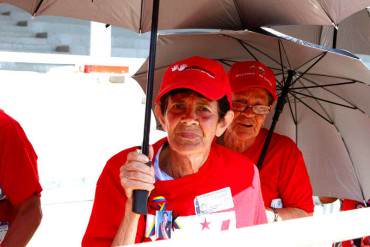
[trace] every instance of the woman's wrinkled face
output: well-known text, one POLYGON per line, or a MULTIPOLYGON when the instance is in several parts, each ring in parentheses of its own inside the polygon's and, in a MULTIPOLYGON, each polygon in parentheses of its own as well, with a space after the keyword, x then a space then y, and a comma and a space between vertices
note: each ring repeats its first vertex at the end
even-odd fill
MULTIPOLYGON (((235 138, 239 138, 240 141, 251 139, 255 138, 258 134, 263 125, 267 115, 260 115, 253 112, 251 108, 247 108, 244 112, 234 112, 235 115, 234 120, 226 131, 232 133, 235 138)), ((244 91, 238 92, 233 94, 232 97, 233 102, 240 102, 249 106, 262 105, 269 106, 269 94, 265 89, 261 88, 251 88, 244 91)))
POLYGON ((189 92, 184 93, 180 93, 170 96, 169 97, 166 110, 161 120, 163 128, 167 131, 169 143, 172 149, 179 153, 186 155, 187 154, 208 152, 211 146, 213 140, 222 124, 220 123, 218 113, 218 103, 214 100, 209 100, 195 93, 189 92))

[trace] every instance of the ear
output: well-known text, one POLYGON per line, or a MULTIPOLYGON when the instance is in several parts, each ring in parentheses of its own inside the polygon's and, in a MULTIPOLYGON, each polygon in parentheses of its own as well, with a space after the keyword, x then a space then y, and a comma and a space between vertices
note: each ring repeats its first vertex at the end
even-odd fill
POLYGON ((166 128, 165 122, 164 118, 165 119, 162 113, 161 112, 160 106, 157 104, 156 103, 154 110, 155 115, 158 120, 159 121, 161 125, 163 130, 166 131, 167 131, 166 128))
POLYGON ((219 121, 216 128, 216 136, 219 137, 221 136, 232 122, 234 117, 234 112, 230 110, 225 114, 225 115, 223 120, 219 121))

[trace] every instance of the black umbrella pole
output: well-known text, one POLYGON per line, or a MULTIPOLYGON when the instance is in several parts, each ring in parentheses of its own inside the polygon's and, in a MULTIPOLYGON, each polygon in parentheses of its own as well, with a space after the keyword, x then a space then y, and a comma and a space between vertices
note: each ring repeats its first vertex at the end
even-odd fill
POLYGON ((338 29, 337 28, 339 27, 334 27, 333 34, 333 41, 332 48, 336 49, 337 47, 337 37, 338 29))
MULTIPOLYGON (((147 85, 146 90, 147 94, 146 99, 144 129, 142 147, 142 153, 148 156, 149 154, 149 142, 150 130, 151 114, 153 95, 154 72, 155 70, 156 47, 157 41, 158 21, 159 9, 159 4, 160 0, 154 0, 153 3, 152 18, 151 35, 150 40, 149 61, 149 65, 147 79, 147 85)), ((147 214, 147 203, 149 192, 144 190, 133 190, 133 212, 140 214, 147 214)), ((151 167, 151 162, 148 162, 147 165, 151 167)))
POLYGON ((267 151, 275 128, 281 113, 283 110, 285 103, 286 105, 286 100, 295 72, 291 70, 289 70, 287 79, 283 86, 281 94, 278 99, 276 106, 275 111, 270 128, 265 140, 259 159, 257 163, 257 167, 260 171, 261 170, 267 151))

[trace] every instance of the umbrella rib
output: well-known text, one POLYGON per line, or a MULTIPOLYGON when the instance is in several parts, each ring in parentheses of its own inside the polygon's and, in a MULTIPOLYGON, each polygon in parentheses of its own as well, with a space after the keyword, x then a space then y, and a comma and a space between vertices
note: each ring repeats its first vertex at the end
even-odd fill
MULTIPOLYGON (((338 86, 351 84, 355 84, 357 82, 353 81, 349 81, 351 82, 338 83, 328 84, 313 86, 309 86, 297 87, 291 88, 294 89, 299 89, 316 88, 324 88, 334 86, 338 86)), ((303 77, 301 78, 305 79, 307 78, 303 77)))
POLYGON ((340 136, 342 141, 345 148, 350 161, 353 169, 354 169, 354 173, 360 189, 363 200, 366 200, 364 192, 361 184, 359 178, 359 173, 355 165, 354 164, 350 151, 346 142, 341 134, 340 130, 339 129, 335 123, 333 123, 333 125, 337 131, 338 135, 340 136))
POLYGON ((294 97, 294 108, 297 121, 295 127, 296 127, 295 130, 295 135, 296 133, 295 137, 297 146, 298 144, 298 121, 297 106, 297 101, 294 97))
POLYGON ((258 61, 257 57, 254 55, 244 43, 245 42, 240 41, 242 40, 237 39, 240 44, 256 61, 258 61))
MULTIPOLYGON (((323 106, 319 100, 314 98, 315 97, 312 92, 308 89, 306 89, 304 90, 308 92, 310 96, 307 97, 312 97, 315 101, 320 107, 326 115, 328 118, 329 119, 333 122, 334 122, 331 118, 324 106, 323 106)), ((302 85, 304 85, 304 84, 301 79, 300 81, 299 79, 299 83, 302 85)))
POLYGON ((41 6, 44 1, 45 0, 40 0, 35 9, 36 10, 34 10, 32 15, 35 16, 36 12, 37 13, 41 6))
POLYGON ((368 83, 362 81, 356 80, 354 80, 350 78, 338 76, 330 75, 321 74, 313 73, 306 73, 304 74, 309 75, 323 77, 336 79, 349 80, 347 81, 352 81, 363 84, 370 86, 368 83))
POLYGON ((358 108, 354 106, 350 106, 339 103, 332 101, 321 98, 315 96, 302 93, 296 91, 292 91, 293 93, 308 97, 316 100, 321 101, 335 105, 340 106, 351 109, 355 110, 358 108))
POLYGON ((230 67, 233 65, 231 64, 229 63, 234 61, 230 61, 226 59, 217 59, 218 61, 227 66, 230 67))
POLYGON ((298 146, 298 120, 297 107, 296 100, 297 99, 293 98, 294 102, 294 112, 293 114, 293 109, 292 105, 291 100, 288 96, 287 99, 289 106, 290 112, 293 119, 293 121, 295 125, 295 142, 298 146))
POLYGON ((334 26, 337 26, 337 24, 333 19, 328 12, 323 6, 321 1, 317 1, 321 7, 321 8, 324 12, 328 18, 332 23, 334 26))
MULTIPOLYGON (((326 117, 330 122, 334 123, 334 121, 333 121, 323 105, 316 99, 314 99, 315 101, 319 106, 324 113, 325 113, 326 117)), ((296 97, 295 92, 290 92, 293 94, 291 95, 295 95, 296 97)), ((311 92, 307 90, 311 95, 313 94, 311 92)), ((314 113, 319 114, 318 111, 314 110, 317 111, 314 113)))
MULTIPOLYGON (((169 65, 163 65, 165 66, 160 66, 156 67, 156 70, 159 70, 168 68, 169 65)), ((135 76, 139 76, 145 74, 147 74, 147 71, 142 71, 144 72, 136 73, 135 76)))
POLYGON ((283 66, 282 55, 281 47, 282 45, 280 40, 278 40, 279 50, 279 55, 281 68, 283 81, 285 81, 285 75, 283 66))
POLYGON ((287 99, 289 107, 290 115, 292 116, 294 124, 295 130, 295 143, 298 144, 298 123, 297 119, 298 121, 297 111, 297 107, 295 99, 294 100, 294 112, 293 114, 292 103, 290 101, 289 97, 287 97, 287 99))
POLYGON ((285 56, 290 69, 292 68, 292 66, 289 60, 289 58, 284 45, 283 46, 283 42, 279 39, 279 43, 280 41, 285 55, 285 56))
POLYGON ((291 92, 291 95, 300 102, 308 108, 319 116, 330 124, 333 124, 333 122, 329 119, 324 116, 310 106, 305 102, 297 97, 298 96, 294 95, 294 92, 291 92))
MULTIPOLYGON (((364 114, 366 114, 366 113, 363 109, 359 108, 359 107, 343 97, 330 90, 325 87, 320 87, 324 90, 328 92, 342 100, 351 105, 357 109, 364 114)), ((301 78, 317 86, 321 86, 318 83, 305 77, 303 77, 301 78)), ((343 84, 347 84, 349 83, 345 83, 343 84)), ((355 81, 354 83, 356 83, 355 81)))
MULTIPOLYGON (((334 121, 331 118, 324 106, 323 106, 319 100, 314 98, 315 102, 319 105, 322 110, 326 115, 333 123, 334 125, 334 121)), ((308 89, 304 89, 311 95, 309 96, 314 97, 312 92, 308 89)), ((304 84, 300 79, 299 82, 301 85, 305 85, 304 84)))
POLYGON ((293 112, 292 105, 290 100, 288 96, 287 99, 289 107, 290 112, 293 119, 293 121, 295 124, 296 126, 297 122, 297 119, 294 113, 293 112))
POLYGON ((326 54, 326 52, 322 52, 324 53, 321 53, 312 58, 308 60, 302 64, 298 66, 296 66, 298 67, 294 69, 297 70, 309 63, 316 59, 320 59, 318 60, 322 59, 320 57, 324 55, 322 54, 326 54))
POLYGON ((248 46, 254 49, 263 55, 270 59, 277 64, 280 65, 279 61, 278 61, 271 56, 261 50, 257 48, 245 41, 238 38, 234 37, 230 35, 224 34, 225 36, 233 39, 238 41, 247 52, 254 58, 258 61, 258 60, 255 56, 250 50, 247 46, 248 46))
POLYGON ((243 19, 242 18, 242 17, 239 5, 237 1, 238 0, 233 0, 234 4, 235 7, 238 14, 239 19, 242 26, 243 27, 245 27, 245 24, 243 19))
MULTIPOLYGON (((272 69, 272 70, 276 70, 280 71, 281 69, 282 68, 278 68, 270 66, 268 67, 272 69)), ((286 67, 285 67, 285 69, 290 69, 286 67)), ((280 66, 280 63, 279 64, 280 66)), ((280 74, 281 74, 281 73, 280 72, 280 74)))
POLYGON ((143 8, 144 2, 144 0, 141 0, 141 8, 140 13, 139 28, 139 33, 142 33, 142 24, 143 10, 144 6, 143 8))
POLYGON ((315 60, 313 59, 317 59, 314 63, 307 68, 303 73, 299 73, 301 74, 292 82, 292 86, 293 85, 302 77, 317 64, 324 58, 327 53, 328 52, 325 52, 321 54, 322 55, 317 56, 309 61, 305 63, 301 66, 299 68, 303 66, 309 62, 315 60))

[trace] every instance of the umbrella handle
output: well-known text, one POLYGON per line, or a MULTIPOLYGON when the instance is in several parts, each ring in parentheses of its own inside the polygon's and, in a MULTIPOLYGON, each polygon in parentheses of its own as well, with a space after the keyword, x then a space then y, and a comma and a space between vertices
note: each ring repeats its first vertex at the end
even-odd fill
POLYGON ((133 193, 133 212, 135 213, 144 215, 147 214, 147 204, 142 202, 146 202, 148 198, 149 192, 145 190, 134 190, 133 193))
MULTIPOLYGON (((145 190, 134 190, 133 193, 133 199, 132 210, 134 213, 146 215, 147 213, 147 202, 149 194, 149 192, 145 190)), ((150 161, 145 165, 152 166, 151 161, 150 161)))

